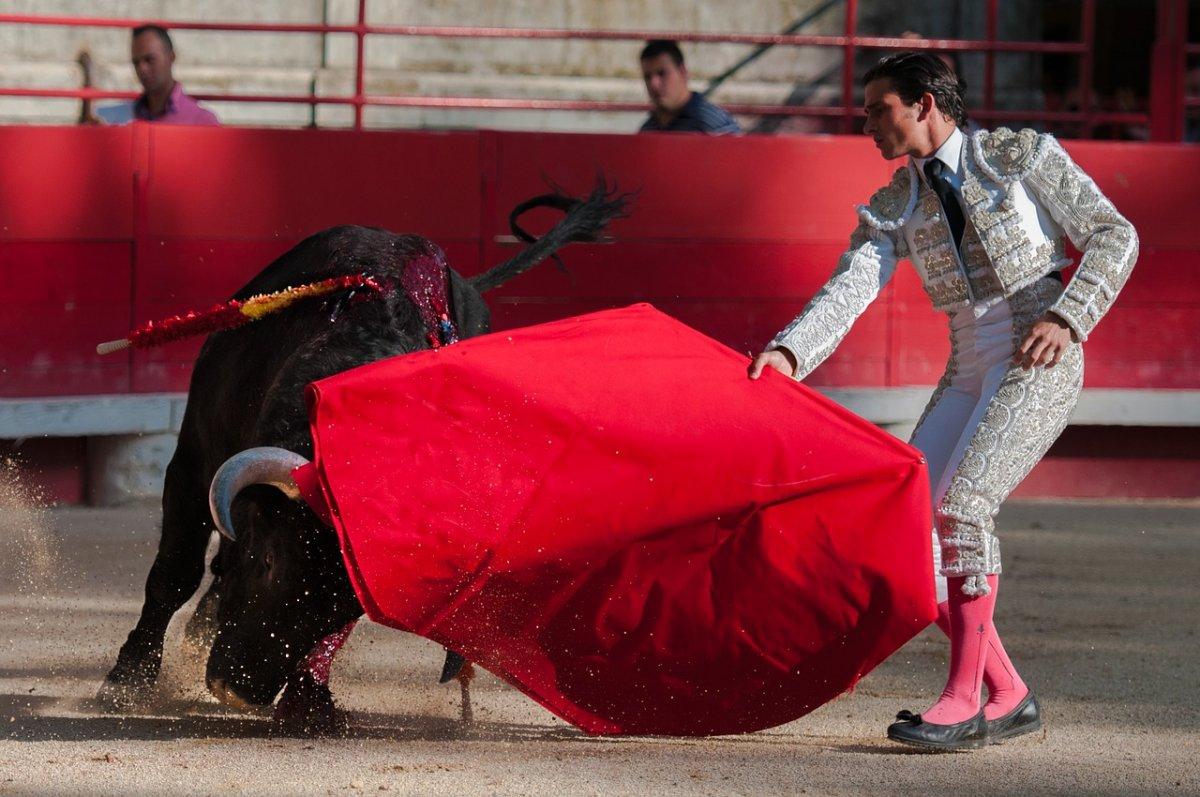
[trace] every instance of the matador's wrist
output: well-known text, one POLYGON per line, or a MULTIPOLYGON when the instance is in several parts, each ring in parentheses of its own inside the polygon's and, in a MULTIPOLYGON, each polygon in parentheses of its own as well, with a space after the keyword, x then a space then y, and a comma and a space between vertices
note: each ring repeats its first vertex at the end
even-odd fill
POLYGON ((1078 342, 1078 336, 1075 331, 1062 315, 1053 310, 1047 310, 1042 319, 1052 322, 1063 329, 1069 331, 1072 342, 1078 342))
POLYGON ((777 346, 771 350, 781 353, 787 361, 791 369, 791 375, 794 377, 798 372, 798 361, 794 353, 785 347, 777 346))

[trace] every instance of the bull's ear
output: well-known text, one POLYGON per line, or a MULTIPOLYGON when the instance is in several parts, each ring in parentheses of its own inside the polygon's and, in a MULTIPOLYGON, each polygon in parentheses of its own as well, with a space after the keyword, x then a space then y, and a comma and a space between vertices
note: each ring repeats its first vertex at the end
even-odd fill
POLYGON ((243 451, 230 458, 220 466, 213 478, 209 493, 209 507, 214 522, 219 532, 230 541, 236 541, 236 535, 233 525, 231 510, 233 500, 242 489, 253 484, 266 484, 278 488, 294 501, 300 499, 300 492, 292 476, 292 471, 307 464, 308 460, 300 455, 282 448, 270 447, 259 447, 243 451))

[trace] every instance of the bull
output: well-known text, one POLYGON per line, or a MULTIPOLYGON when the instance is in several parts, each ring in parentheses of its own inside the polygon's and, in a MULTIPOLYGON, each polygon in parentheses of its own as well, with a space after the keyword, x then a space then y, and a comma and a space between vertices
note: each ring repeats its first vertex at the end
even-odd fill
MULTIPOLYGON (((467 280, 449 267, 436 244, 420 236, 354 226, 335 227, 309 237, 269 265, 233 296, 239 299, 341 275, 365 275, 390 288, 378 296, 302 302, 249 325, 210 335, 195 364, 176 450, 165 473, 160 544, 147 579, 143 608, 98 694, 101 702, 116 709, 131 706, 147 698, 159 674, 167 623, 201 585, 207 546, 214 528, 208 490, 223 463, 246 449, 266 447, 280 454, 240 459, 234 473, 226 467, 213 500, 223 538, 211 567, 215 579, 186 628, 185 637, 210 650, 206 671, 207 686, 220 701, 240 707, 270 705, 282 690, 279 706, 290 706, 285 715, 307 730, 330 730, 338 716, 327 685, 306 677, 297 665, 321 641, 364 614, 346 572, 336 535, 287 489, 286 468, 313 456, 302 390, 308 383, 379 359, 430 348, 433 333, 410 294, 399 287, 406 267, 420 258, 434 258, 447 275, 449 311, 460 338, 489 332, 490 314, 482 296, 548 258, 568 242, 597 240, 610 220, 623 215, 628 200, 600 182, 588 197, 579 200, 557 192, 523 202, 510 215, 510 227, 528 245, 515 257, 467 280), (530 208, 547 206, 564 212, 563 218, 539 239, 526 234, 516 220, 530 208)), ((461 659, 448 650, 443 681, 461 665, 461 659)))

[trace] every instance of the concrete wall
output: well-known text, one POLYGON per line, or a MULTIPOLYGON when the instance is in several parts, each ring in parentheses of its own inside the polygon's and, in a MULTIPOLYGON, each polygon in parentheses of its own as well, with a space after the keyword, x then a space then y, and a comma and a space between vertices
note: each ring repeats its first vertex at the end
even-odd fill
MULTIPOLYGON (((28 476, 48 501, 108 505, 157 500, 161 495, 166 467, 174 452, 186 398, 185 393, 100 396, 49 399, 0 399, 0 464, 14 454, 22 466, 35 468, 28 476), (36 444, 51 440, 84 442, 81 453, 50 452, 36 444)), ((1086 389, 1071 418, 1071 429, 1085 431, 1082 447, 1069 432, 1022 492, 1027 497, 1196 497, 1196 461, 1172 464, 1175 457, 1166 449, 1165 440, 1176 436, 1187 451, 1200 428, 1200 391, 1171 391, 1086 389), (1105 451, 1110 448, 1126 449, 1132 437, 1151 456, 1135 459, 1105 451), (1107 480, 1099 490, 1088 486, 1099 470, 1107 480)), ((904 440, 908 439, 931 391, 929 387, 895 388, 820 388, 825 395, 904 440)))
MULTIPOLYGON (((636 57, 640 42, 494 40, 375 36, 367 38, 367 91, 379 95, 467 96, 637 102, 645 100, 636 57)), ((824 0, 654 0, 519 0, 482 4, 465 0, 368 0, 368 21, 378 24, 455 25, 755 33, 780 32, 795 20, 825 8, 824 0)), ((174 34, 179 54, 177 76, 191 92, 349 95, 354 88, 355 39, 350 35, 240 33, 180 30, 174 34)), ((121 91, 138 88, 128 61, 128 33, 122 29, 0 25, 0 86, 79 87, 76 53, 86 46, 96 59, 96 87, 121 91)), ((178 20, 352 24, 358 0, 267 0, 251 3, 223 0, 116 0, 100 4, 79 0, 9 0, 2 5, 6 12, 178 20)), ((780 47, 771 50, 715 92, 717 102, 782 103, 796 84, 817 83, 807 103, 821 105, 839 101, 839 76, 827 74, 841 65, 841 53, 833 49, 780 47)), ((547 111, 508 112, 375 108, 367 110, 366 123, 373 127, 473 128, 613 132, 636 129, 642 114, 547 111)), ((894 36, 909 30, 936 37, 985 38, 985 4, 935 0, 913 7, 877 0, 859 2, 858 27, 860 34, 894 36)), ((213 103, 221 119, 232 124, 349 126, 354 115, 348 107, 269 104, 213 103)), ((996 98, 999 107, 1040 107, 1040 58, 1036 55, 1006 54, 997 58, 996 98)), ((0 98, 0 122, 72 123, 79 105, 71 100, 0 98)), ((700 44, 685 46, 696 89, 755 49, 748 45, 700 44)), ((1002 6, 999 36, 1011 40, 1039 40, 1041 23, 1035 0, 1011 0, 1002 6)), ((843 31, 844 5, 834 2, 803 29, 806 34, 838 34, 843 31)), ((959 62, 969 85, 968 104, 982 101, 983 55, 963 54, 959 62)), ((771 129, 796 132, 821 132, 820 120, 793 120, 771 129)), ((880 53, 860 52, 860 70, 880 53)), ((743 119, 749 129, 759 120, 743 119)))
MULTIPOLYGON (((640 42, 481 40, 378 36, 366 40, 367 92, 374 94, 538 98, 641 102, 645 100, 637 59, 640 42)), ((665 0, 522 0, 484 4, 460 0, 368 0, 368 21, 379 24, 461 25, 759 33, 779 31, 823 3, 816 0, 744 0, 740 2, 665 0)), ((355 48, 354 36, 180 31, 173 33, 178 54, 176 76, 191 92, 347 95, 353 92, 355 48)), ((128 32, 120 29, 0 25, 0 85, 75 88, 81 83, 75 54, 86 47, 94 57, 96 88, 116 90, 137 89, 128 58, 128 32)), ((81 0, 12 0, 3 5, 8 13, 95 15, 144 19, 349 24, 355 20, 357 0, 269 0, 252 4, 227 0, 118 0, 99 5, 81 0)), ((637 129, 641 113, 602 114, 549 111, 493 112, 371 108, 366 112, 366 124, 376 127, 485 127, 501 129, 617 131, 637 129)), ((781 103, 797 81, 808 82, 840 63, 840 52, 813 48, 775 48, 717 91, 718 102, 781 103)), ((314 121, 310 107, 270 104, 212 103, 226 123, 261 125, 304 125, 314 121)), ((0 122, 72 123, 79 106, 74 100, 0 98, 0 122)), ((744 45, 694 45, 685 47, 695 89, 754 49, 744 45)), ((804 29, 809 33, 840 33, 844 11, 835 4, 804 29)), ((350 108, 326 106, 315 112, 321 126, 347 126, 353 121, 350 108)), ((832 85, 814 97, 814 102, 830 102, 837 96, 832 85)))

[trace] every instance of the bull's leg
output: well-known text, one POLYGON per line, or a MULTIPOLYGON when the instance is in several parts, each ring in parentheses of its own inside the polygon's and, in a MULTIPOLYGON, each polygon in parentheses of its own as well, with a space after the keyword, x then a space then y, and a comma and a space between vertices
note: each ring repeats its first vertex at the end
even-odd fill
POLYGON ((473 723, 473 711, 470 693, 470 684, 474 677, 474 668, 472 664, 465 661, 455 676, 459 682, 460 686, 461 710, 461 718, 463 723, 468 725, 473 723))
POLYGON ((460 654, 449 649, 445 649, 446 654, 441 674, 438 682, 444 684, 457 677, 467 663, 465 658, 460 654))
POLYGON ((168 466, 163 495, 163 522, 158 551, 147 580, 141 616, 118 654, 117 662, 107 676, 98 696, 101 702, 115 708, 126 708, 143 698, 156 681, 161 665, 164 634, 173 615, 194 593, 201 581, 204 569, 204 556, 211 528, 211 524, 206 497, 192 486, 195 474, 187 473, 176 457, 168 466))
POLYGON ((345 712, 338 708, 334 702, 328 683, 317 682, 310 670, 298 669, 288 679, 282 694, 273 711, 273 729, 275 733, 291 736, 342 736, 349 730, 349 722, 345 712))
POLYGON ((439 682, 444 684, 455 678, 460 682, 461 702, 461 713, 463 722, 467 724, 473 722, 473 713, 471 702, 469 686, 474 677, 474 668, 462 655, 446 648, 446 656, 439 682))
POLYGON ((207 651, 211 648, 216 636, 217 628, 216 616, 220 583, 218 575, 200 600, 194 613, 185 626, 184 637, 186 642, 200 650, 207 651))
MULTIPOLYGON (((335 705, 328 683, 333 660, 344 644, 356 624, 357 620, 321 640, 300 664, 287 682, 273 713, 273 721, 276 732, 292 735, 344 735, 349 729, 347 714, 335 705)), ((462 722, 467 725, 473 723, 473 711, 470 693, 470 684, 475 675, 473 665, 459 654, 448 649, 440 683, 458 679, 460 689, 462 722)))
POLYGON ((287 681, 273 714, 273 722, 277 733, 302 735, 343 735, 348 729, 348 717, 335 705, 328 683, 333 660, 357 623, 355 620, 321 640, 301 663, 287 681))

